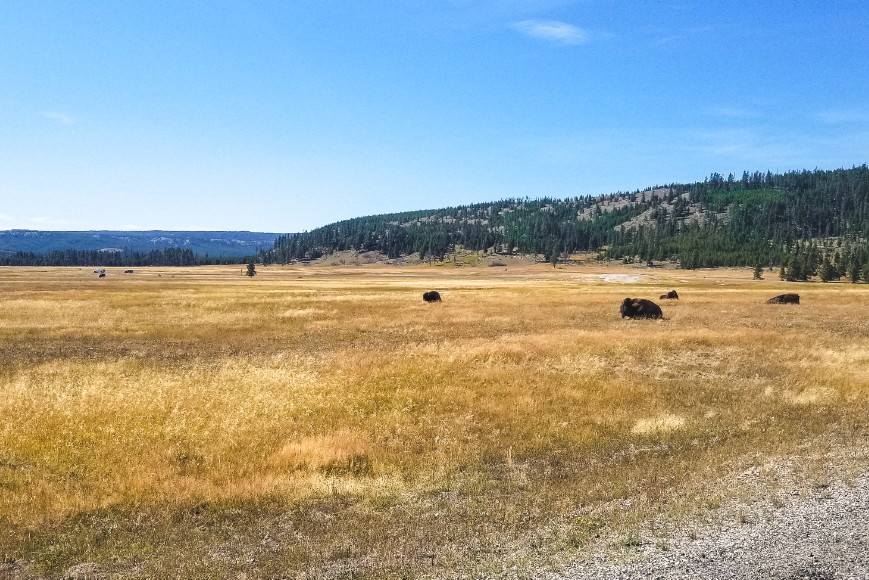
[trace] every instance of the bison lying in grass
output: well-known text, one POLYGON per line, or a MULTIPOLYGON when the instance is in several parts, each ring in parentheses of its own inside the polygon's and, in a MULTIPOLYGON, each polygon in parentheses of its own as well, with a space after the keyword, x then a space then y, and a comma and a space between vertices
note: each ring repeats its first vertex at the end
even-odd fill
POLYGON ((663 314, 661 308, 656 304, 650 300, 638 298, 625 298, 620 307, 621 316, 624 318, 643 318, 658 319, 663 318, 663 314))
POLYGON ((767 304, 800 304, 800 298, 798 294, 792 293, 786 293, 774 297, 767 300, 767 304))
POLYGON ((679 298, 678 294, 676 290, 672 290, 664 294, 660 295, 659 299, 674 299, 678 300, 679 298))
POLYGON ((441 298, 440 294, 436 291, 431 291, 423 293, 423 300, 430 303, 433 302, 441 302, 441 298))

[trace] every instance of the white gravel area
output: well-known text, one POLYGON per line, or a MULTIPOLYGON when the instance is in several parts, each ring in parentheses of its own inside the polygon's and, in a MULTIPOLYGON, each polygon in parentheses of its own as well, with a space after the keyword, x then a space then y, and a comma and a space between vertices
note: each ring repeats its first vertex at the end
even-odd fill
MULTIPOLYGON (((869 579, 869 472, 858 465, 858 473, 839 478, 791 481, 768 497, 748 504, 735 501, 717 510, 714 520, 695 527, 669 528, 666 524, 653 527, 658 533, 646 531, 628 545, 602 547, 584 560, 575 562, 559 573, 541 575, 548 580, 611 579, 767 579, 796 580, 869 579)), ((749 471, 736 478, 750 487, 761 484, 757 480, 763 478, 749 471)))
POLYGON ((581 281, 600 281, 623 284, 632 283, 638 283, 646 280, 649 276, 638 274, 634 274, 615 273, 611 274, 598 274, 591 276, 585 276, 581 277, 581 281))

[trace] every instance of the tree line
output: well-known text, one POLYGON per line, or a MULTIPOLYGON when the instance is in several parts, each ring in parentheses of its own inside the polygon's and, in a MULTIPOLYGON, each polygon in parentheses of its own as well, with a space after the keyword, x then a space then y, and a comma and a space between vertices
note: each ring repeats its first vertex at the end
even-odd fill
POLYGON ((823 274, 867 280, 867 234, 869 230, 869 168, 864 165, 850 169, 754 173, 744 172, 740 178, 714 173, 701 182, 657 186, 630 193, 617 193, 599 197, 516 199, 431 210, 360 217, 335 223, 311 231, 278 237, 272 250, 260 253, 261 261, 281 263, 310 260, 339 251, 377 251, 391 258, 416 253, 423 259, 440 260, 460 247, 467 250, 506 253, 540 254, 554 263, 571 252, 598 252, 601 259, 619 259, 627 262, 676 261, 684 268, 731 266, 784 266, 788 280, 823 274))
POLYGON ((235 264, 251 260, 248 258, 199 256, 190 249, 180 248, 167 248, 140 252, 126 249, 118 251, 94 250, 57 250, 43 253, 25 252, 16 252, 5 255, 0 254, 0 266, 95 266, 110 267, 133 266, 139 267, 150 266, 186 266, 224 264, 235 264))

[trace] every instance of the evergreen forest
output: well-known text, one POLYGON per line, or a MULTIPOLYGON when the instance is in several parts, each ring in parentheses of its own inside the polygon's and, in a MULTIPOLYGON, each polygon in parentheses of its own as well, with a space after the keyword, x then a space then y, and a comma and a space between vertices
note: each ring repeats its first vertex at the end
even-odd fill
POLYGON ((0 256, 0 266, 95 266, 110 267, 133 266, 188 266, 212 264, 239 264, 239 257, 222 257, 214 258, 207 255, 199 256, 188 248, 163 248, 165 249, 142 252, 127 249, 116 251, 94 250, 55 250, 41 253, 20 251, 0 256))
POLYGON ((850 169, 801 171, 782 173, 744 172, 740 178, 714 173, 700 183, 659 185, 628 193, 621 192, 597 197, 515 199, 430 210, 368 216, 341 221, 306 232, 280 236, 271 250, 260 253, 262 262, 285 263, 311 260, 339 251, 375 251, 392 258, 418 253, 421 259, 442 260, 457 250, 511 254, 538 254, 554 264, 577 252, 596 252, 599 258, 652 264, 656 261, 671 261, 686 269, 726 266, 754 266, 757 272, 774 267, 783 279, 804 280, 817 275, 826 281, 846 277, 854 281, 869 280, 869 168, 864 165, 850 169))

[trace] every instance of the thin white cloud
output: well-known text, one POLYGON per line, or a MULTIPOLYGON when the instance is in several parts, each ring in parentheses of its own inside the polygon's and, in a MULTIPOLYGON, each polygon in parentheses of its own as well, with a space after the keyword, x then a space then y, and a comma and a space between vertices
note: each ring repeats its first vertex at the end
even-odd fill
POLYGON ((526 36, 537 39, 564 45, 575 45, 590 42, 591 36, 589 32, 585 30, 564 22, 531 19, 513 23, 509 27, 526 36))
POLYGON ((13 217, 7 214, 1 213, 0 214, 0 222, 10 222, 15 221, 13 217))
POLYGON ((658 46, 667 46, 674 45, 680 42, 688 41, 699 36, 709 36, 718 30, 712 26, 699 26, 677 30, 673 30, 656 27, 647 29, 651 44, 658 46))
POLYGON ((53 111, 45 111, 40 114, 45 118, 56 121, 64 125, 72 125, 76 123, 75 119, 65 114, 53 111))
POLYGON ((761 113, 755 110, 745 108, 730 106, 721 106, 711 108, 706 111, 708 115, 722 117, 737 119, 743 119, 756 118, 761 116, 761 113))
POLYGON ((42 216, 38 216, 29 218, 29 221, 34 224, 37 224, 41 226, 71 226, 76 224, 76 222, 67 220, 58 219, 42 216))
POLYGON ((808 137, 804 135, 792 135, 772 134, 752 129, 723 129, 725 130, 697 132, 692 141, 697 149, 723 161, 737 162, 746 167, 753 167, 766 165, 779 167, 788 166, 797 167, 803 165, 817 153, 812 146, 808 137))
POLYGON ((830 124, 865 123, 869 121, 869 111, 865 110, 857 110, 851 109, 849 110, 830 110, 819 113, 816 117, 821 121, 830 124))

